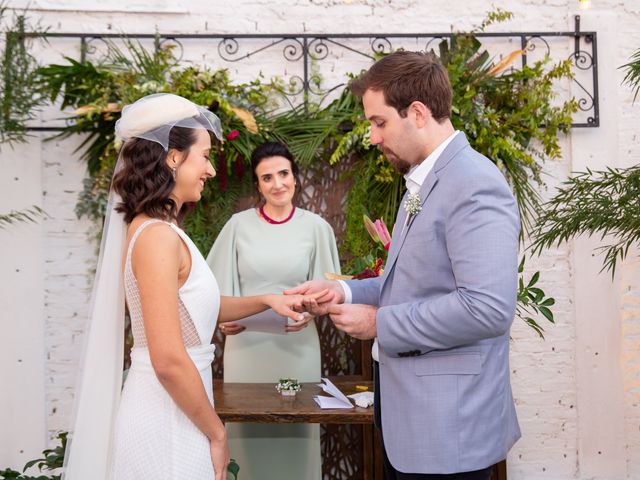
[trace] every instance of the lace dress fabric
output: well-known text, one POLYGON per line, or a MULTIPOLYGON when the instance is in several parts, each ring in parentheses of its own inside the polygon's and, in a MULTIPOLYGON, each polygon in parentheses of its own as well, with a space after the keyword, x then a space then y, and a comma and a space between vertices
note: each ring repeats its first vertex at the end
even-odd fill
MULTIPOLYGON (((131 267, 131 255, 137 238, 147 226, 162 221, 150 220, 140 225, 130 241, 125 262, 124 276, 125 292, 131 320, 134 343, 131 356, 132 362, 123 390, 116 423, 114 439, 111 478, 115 480, 154 480, 184 478, 199 480, 210 480, 215 477, 210 455, 209 441, 179 408, 158 380, 152 367, 144 331, 139 289, 131 267)), ((179 236, 188 248, 191 256, 191 270, 186 282, 179 290, 179 313, 183 343, 200 374, 209 399, 213 403, 211 364, 214 357, 214 346, 209 344, 216 324, 220 303, 220 295, 216 280, 199 251, 186 234, 175 225, 168 223, 179 236)))

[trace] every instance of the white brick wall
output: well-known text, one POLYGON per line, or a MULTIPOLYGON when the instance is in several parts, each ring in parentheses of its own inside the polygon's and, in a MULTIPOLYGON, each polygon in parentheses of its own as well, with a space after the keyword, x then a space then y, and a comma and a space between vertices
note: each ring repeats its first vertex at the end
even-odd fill
MULTIPOLYGON (((624 264, 613 283, 607 274, 598 275, 601 259, 591 257, 591 246, 599 243, 581 240, 547 251, 542 258, 528 260, 527 272, 542 271, 542 288, 556 299, 556 325, 546 326, 546 340, 542 341, 518 319, 512 330, 511 377, 524 436, 508 457, 509 479, 582 480, 640 479, 640 265, 635 256, 624 264)), ((52 217, 37 226, 21 226, 0 234, 3 243, 1 279, 3 304, 12 305, 3 315, 8 347, 2 353, 2 386, 10 385, 0 404, 0 466, 21 467, 25 460, 33 458, 56 431, 69 428, 76 369, 80 351, 95 252, 89 223, 77 220, 73 211, 86 167, 71 153, 81 139, 42 142, 37 138, 27 145, 0 151, 0 163, 3 167, 0 211, 41 204, 52 217), (24 182, 10 181, 11 175, 29 180, 30 193, 25 190, 24 182), (27 367, 32 382, 19 382, 27 367), (24 171, 27 156, 32 159, 30 170, 24 171), (22 267, 23 281, 14 269, 22 267)), ((474 27, 491 6, 483 0, 284 0, 274 3, 266 0, 216 1, 192 0, 117 1, 107 4, 94 0, 30 0, 32 15, 55 32, 138 32, 221 33, 318 32, 443 32, 474 27)), ((631 90, 620 86, 623 74, 617 69, 640 44, 640 0, 593 0, 593 10, 579 13, 576 0, 503 0, 493 3, 515 12, 515 20, 490 28, 502 31, 530 31, 573 30, 573 14, 582 13, 582 29, 598 31, 602 125, 599 129, 575 130, 563 143, 564 159, 546 164, 548 190, 541 192, 545 198, 572 171, 586 167, 627 166, 639 163, 640 103, 632 106, 631 90)), ((246 63, 232 66, 234 78, 249 80, 259 68, 268 76, 279 71, 280 51, 257 59, 252 67, 246 63)), ((363 68, 362 60, 340 52, 334 57, 335 77, 323 69, 325 85, 331 85, 344 72, 363 68)), ((49 62, 60 61, 60 53, 73 54, 76 45, 69 42, 50 45, 39 54, 49 62)), ((195 61, 216 58, 196 46, 188 48, 184 57, 195 61)), ((12 7, 26 6, 27 0, 13 0, 12 7)))

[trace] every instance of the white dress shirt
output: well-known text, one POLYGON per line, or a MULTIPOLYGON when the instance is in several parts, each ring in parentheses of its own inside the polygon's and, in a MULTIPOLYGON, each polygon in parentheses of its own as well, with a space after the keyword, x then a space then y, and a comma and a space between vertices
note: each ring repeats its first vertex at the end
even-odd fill
MULTIPOLYGON (((406 188, 412 194, 418 194, 427 176, 432 169, 442 153, 459 132, 458 129, 448 137, 424 160, 410 169, 408 173, 404 175, 406 188)), ((338 280, 344 291, 344 303, 352 303, 352 293, 350 288, 346 282, 338 280)), ((376 337, 372 349, 372 357, 375 361, 379 361, 378 348, 378 342, 376 337)), ((403 231, 406 225, 402 225, 403 231)))

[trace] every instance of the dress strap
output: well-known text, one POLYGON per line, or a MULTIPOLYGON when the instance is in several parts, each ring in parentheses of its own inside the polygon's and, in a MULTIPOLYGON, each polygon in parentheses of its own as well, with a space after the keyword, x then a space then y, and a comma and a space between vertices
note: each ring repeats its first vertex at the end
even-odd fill
POLYGON ((131 253, 135 242, 138 237, 147 226, 152 224, 159 223, 163 223, 167 224, 171 226, 171 223, 158 219, 150 219, 145 221, 140 225, 138 226, 131 239, 128 246, 127 253, 126 263, 128 264, 130 260, 131 253))

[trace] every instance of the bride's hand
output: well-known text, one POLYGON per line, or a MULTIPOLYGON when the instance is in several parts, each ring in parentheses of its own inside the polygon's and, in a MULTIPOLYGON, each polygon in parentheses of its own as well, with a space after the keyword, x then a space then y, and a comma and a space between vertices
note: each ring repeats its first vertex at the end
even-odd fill
POLYGON ((230 462, 226 438, 222 441, 218 440, 210 440, 210 453, 215 473, 214 480, 226 480, 227 476, 227 467, 230 462))
POLYGON ((311 311, 317 307, 317 300, 327 295, 329 290, 323 290, 316 293, 307 295, 267 295, 265 303, 277 313, 280 315, 291 318, 294 322, 298 323, 305 320, 304 316, 302 312, 311 311))

